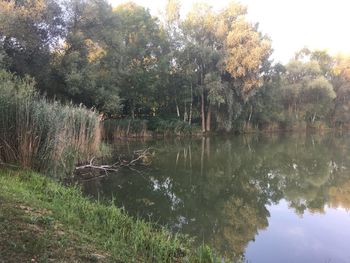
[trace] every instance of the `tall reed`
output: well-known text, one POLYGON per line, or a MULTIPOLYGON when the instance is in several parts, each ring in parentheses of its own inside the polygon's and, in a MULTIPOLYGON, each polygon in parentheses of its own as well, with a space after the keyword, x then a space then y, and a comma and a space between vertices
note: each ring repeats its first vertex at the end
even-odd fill
POLYGON ((76 164, 81 161, 86 160, 98 154, 101 137, 100 119, 97 113, 81 106, 77 107, 70 105, 63 105, 57 102, 51 102, 39 96, 35 91, 34 87, 35 83, 32 79, 27 77, 22 79, 4 71, 0 71, 0 162, 15 164, 28 168, 47 173, 54 176, 71 174, 76 164))
POLYGON ((103 122, 104 132, 104 138, 107 139, 133 138, 137 138, 148 137, 152 136, 150 132, 148 130, 148 122, 147 120, 135 119, 108 119, 103 122))
POLYGON ((167 120, 155 117, 148 120, 136 119, 108 119, 103 122, 104 130, 104 138, 107 139, 134 138, 152 137, 157 137, 161 136, 165 137, 170 136, 193 136, 202 135, 201 131, 197 125, 192 125, 185 122, 181 120, 175 119, 167 119, 167 120))

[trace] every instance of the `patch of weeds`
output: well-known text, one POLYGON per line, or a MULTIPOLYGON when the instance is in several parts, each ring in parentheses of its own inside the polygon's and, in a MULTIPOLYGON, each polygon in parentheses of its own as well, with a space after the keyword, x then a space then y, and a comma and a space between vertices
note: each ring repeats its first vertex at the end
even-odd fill
POLYGON ((44 225, 52 226, 55 220, 53 217, 46 215, 42 215, 44 216, 37 216, 31 217, 31 221, 33 224, 37 224, 44 225))

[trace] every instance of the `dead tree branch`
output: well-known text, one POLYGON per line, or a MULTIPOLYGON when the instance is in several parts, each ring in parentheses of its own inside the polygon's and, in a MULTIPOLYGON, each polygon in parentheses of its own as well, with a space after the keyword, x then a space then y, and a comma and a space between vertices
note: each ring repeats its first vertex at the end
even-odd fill
POLYGON ((130 161, 122 160, 119 156, 119 161, 111 165, 94 165, 93 162, 95 160, 95 156, 90 160, 89 164, 78 166, 75 169, 76 171, 89 169, 96 170, 101 170, 105 172, 105 173, 110 172, 115 172, 119 171, 119 169, 123 167, 127 167, 131 169, 131 167, 134 166, 142 161, 141 165, 149 165, 150 163, 150 157, 154 155, 150 152, 150 148, 146 148, 148 149, 136 151, 134 152, 134 156, 135 158, 130 161))

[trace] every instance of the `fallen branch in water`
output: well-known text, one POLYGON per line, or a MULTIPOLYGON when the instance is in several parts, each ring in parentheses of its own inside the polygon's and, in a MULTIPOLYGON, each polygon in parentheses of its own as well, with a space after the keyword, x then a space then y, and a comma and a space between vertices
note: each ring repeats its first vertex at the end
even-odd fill
POLYGON ((143 150, 136 151, 135 150, 134 155, 138 156, 130 161, 121 160, 119 156, 119 161, 111 165, 94 165, 93 162, 95 158, 94 156, 90 161, 89 164, 78 166, 75 169, 76 171, 86 169, 101 170, 105 172, 105 173, 110 172, 117 172, 120 168, 125 167, 127 167, 133 170, 135 170, 135 169, 131 167, 136 165, 138 161, 143 161, 143 165, 148 165, 150 164, 149 159, 150 156, 154 156, 149 152, 150 148, 143 150), (147 160, 147 162, 144 161, 147 160))
POLYGON ((118 168, 121 166, 117 166, 118 164, 118 163, 111 165, 94 165, 93 162, 95 158, 94 156, 90 161, 89 164, 76 167, 75 169, 77 170, 86 169, 92 169, 108 171, 118 171, 118 168))

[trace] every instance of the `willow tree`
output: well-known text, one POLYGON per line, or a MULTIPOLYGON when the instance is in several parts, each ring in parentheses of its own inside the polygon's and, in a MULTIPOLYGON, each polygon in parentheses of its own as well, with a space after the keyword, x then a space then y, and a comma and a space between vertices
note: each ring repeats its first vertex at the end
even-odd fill
POLYGON ((184 41, 185 47, 183 51, 189 53, 188 59, 193 62, 196 80, 195 87, 200 97, 200 106, 202 130, 204 133, 206 130, 206 122, 205 118, 207 96, 208 96, 207 86, 205 82, 206 75, 218 71, 216 65, 219 59, 218 51, 216 47, 215 28, 215 14, 210 6, 205 4, 196 4, 188 14, 185 20, 183 21, 181 26, 184 34, 184 41))
POLYGON ((333 120, 337 126, 345 126, 343 125, 349 126, 350 122, 350 116, 349 112, 350 106, 350 56, 338 55, 335 60, 336 62, 333 68, 333 71, 334 77, 332 81, 337 95, 335 102, 335 109, 334 113, 333 120))
POLYGON ((261 87, 263 82, 263 76, 269 64, 269 57, 272 51, 270 41, 268 37, 261 34, 258 30, 258 26, 248 22, 245 17, 247 11, 245 7, 233 2, 219 14, 217 35, 221 40, 224 56, 222 60, 222 69, 223 75, 222 79, 226 82, 225 101, 224 105, 219 105, 217 111, 219 126, 218 128, 228 131, 232 129, 233 121, 239 116, 242 106, 250 96, 254 94, 257 88, 261 87))
POLYGON ((216 12, 209 6, 204 4, 196 5, 188 14, 182 25, 185 38, 185 45, 193 51, 190 58, 196 65, 195 71, 197 75, 197 89, 200 95, 200 106, 202 129, 203 132, 210 131, 213 112, 220 129, 231 130, 234 119, 240 114, 239 109, 234 109, 235 102, 240 105, 246 102, 247 98, 254 93, 255 89, 261 86, 263 65, 267 60, 271 52, 270 41, 258 31, 257 26, 247 22, 245 16, 247 12, 246 7, 234 2, 220 12, 216 12))
POLYGON ((282 77, 282 101, 287 112, 287 119, 289 123, 304 121, 308 124, 312 124, 317 120, 326 120, 328 115, 333 108, 333 102, 336 96, 333 86, 327 76, 329 76, 330 69, 326 69, 325 63, 316 56, 312 55, 317 53, 306 52, 305 49, 297 53, 296 59, 291 60, 286 66, 286 71, 282 77))

